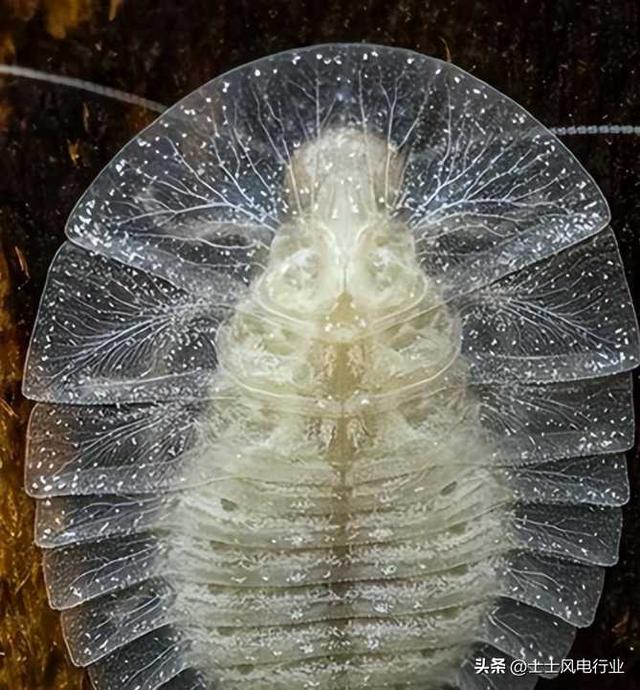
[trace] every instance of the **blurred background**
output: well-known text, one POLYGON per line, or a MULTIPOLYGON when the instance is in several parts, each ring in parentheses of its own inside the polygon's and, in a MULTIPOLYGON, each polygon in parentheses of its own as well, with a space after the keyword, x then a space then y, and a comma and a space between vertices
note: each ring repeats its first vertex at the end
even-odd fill
MULTIPOLYGON (((365 41, 406 47, 453 62, 513 98, 547 126, 640 124, 640 3, 636 0, 531 0, 215 0, 0 0, 0 63, 21 65, 114 87, 170 105, 212 77, 255 58, 297 46, 336 41, 365 41)), ((64 222, 78 197, 119 148, 157 115, 149 110, 61 86, 0 75, 0 690, 76 690, 90 687, 83 673, 68 663, 56 616, 46 605, 38 553, 31 545, 33 507, 21 490, 23 441, 29 405, 19 394, 22 361, 49 262, 63 239, 64 222)), ((579 633, 573 652, 575 658, 622 658, 626 674, 607 676, 567 676, 539 683, 539 690, 634 690, 640 687, 640 470, 631 458, 632 500, 626 511, 620 564, 608 573, 605 590, 594 626, 579 633)), ((640 304, 640 136, 571 136, 563 139, 601 187, 608 199, 635 301, 640 304)))

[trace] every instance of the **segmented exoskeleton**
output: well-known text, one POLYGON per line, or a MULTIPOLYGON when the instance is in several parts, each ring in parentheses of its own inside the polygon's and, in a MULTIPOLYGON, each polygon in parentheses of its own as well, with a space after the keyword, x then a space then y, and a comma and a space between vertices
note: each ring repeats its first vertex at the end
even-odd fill
POLYGON ((541 661, 567 652, 576 627, 590 624, 600 593, 603 569, 617 560, 621 505, 629 498, 623 451, 634 443, 629 371, 639 362, 638 331, 605 201, 589 175, 553 135, 508 98, 450 64, 404 50, 363 45, 334 45, 290 51, 252 63, 210 82, 173 107, 123 149, 90 187, 68 220, 68 238, 51 267, 29 353, 24 392, 38 401, 30 423, 25 486, 38 500, 36 539, 45 551, 45 575, 52 605, 60 610, 72 659, 89 670, 97 690, 185 690, 244 687, 271 690, 379 688, 531 688, 537 676, 477 675, 472 660, 487 654, 541 661))

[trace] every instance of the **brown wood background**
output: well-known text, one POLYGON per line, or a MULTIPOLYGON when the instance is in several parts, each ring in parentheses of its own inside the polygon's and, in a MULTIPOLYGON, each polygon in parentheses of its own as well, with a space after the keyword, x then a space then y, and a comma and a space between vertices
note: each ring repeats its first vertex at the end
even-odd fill
MULTIPOLYGON (((505 92, 548 125, 616 123, 640 124, 640 4, 638 0, 533 1, 513 0, 352 0, 0 0, 0 62, 11 62, 116 87, 169 104, 219 73, 255 58, 295 46, 334 41, 367 41, 403 46, 450 60, 505 92)), ((55 614, 46 607, 36 549, 31 546, 32 504, 21 492, 24 427, 29 405, 18 394, 21 364, 48 263, 62 240, 65 219, 78 197, 100 169, 153 115, 136 108, 65 88, 0 77, 0 690, 74 690, 88 686, 81 673, 68 665, 55 614)), ((540 683, 541 690, 634 690, 640 687, 639 651, 640 589, 638 566, 640 555, 640 476, 635 458, 632 462, 633 499, 626 511, 621 563, 610 571, 595 625, 580 633, 572 654, 577 657, 624 659, 627 672, 622 676, 568 676, 540 683)), ((634 296, 640 302, 638 263, 640 256, 640 137, 628 136, 572 137, 566 141, 608 196, 634 296)))

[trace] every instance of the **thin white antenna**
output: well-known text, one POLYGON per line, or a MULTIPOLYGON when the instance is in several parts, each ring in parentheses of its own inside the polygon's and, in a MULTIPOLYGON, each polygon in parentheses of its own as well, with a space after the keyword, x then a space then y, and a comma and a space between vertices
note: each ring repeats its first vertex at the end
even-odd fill
POLYGON ((610 134, 617 135, 621 134, 626 135, 640 135, 640 126, 630 125, 592 125, 590 126, 576 126, 554 127, 549 128, 551 132, 559 136, 590 135, 605 135, 610 134))
POLYGON ((115 88, 98 85, 88 81, 65 76, 52 75, 42 71, 15 65, 0 64, 0 74, 15 76, 69 87, 85 91, 131 104, 153 111, 161 113, 168 109, 165 105, 115 88))
MULTIPOLYGON (((0 64, 0 74, 15 76, 69 87, 85 91, 131 104, 162 114, 168 107, 158 102, 110 87, 99 85, 89 81, 65 76, 54 75, 35 69, 14 65, 0 64)), ((582 135, 640 135, 640 125, 590 125, 586 126, 567 126, 549 127, 550 131, 560 137, 582 135)))

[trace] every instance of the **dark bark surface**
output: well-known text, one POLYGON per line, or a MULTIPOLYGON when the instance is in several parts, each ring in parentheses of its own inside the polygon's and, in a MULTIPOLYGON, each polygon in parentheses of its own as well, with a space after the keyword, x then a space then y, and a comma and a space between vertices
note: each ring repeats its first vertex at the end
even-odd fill
MULTIPOLYGON (((508 94, 547 126, 612 123, 640 125, 640 3, 636 0, 571 1, 437 0, 284 1, 280 0, 129 0, 100 3, 89 0, 0 0, 0 59, 62 75, 76 76, 171 104, 210 78, 255 58, 292 47, 334 41, 365 41, 407 47, 451 61, 508 94)), ((63 87, 4 77, 0 81, 0 247, 8 262, 6 312, 23 353, 49 262, 62 240, 65 219, 85 187, 126 141, 155 116, 140 109, 63 87)), ((565 676, 539 683, 540 690, 629 690, 640 688, 640 587, 638 569, 640 558, 640 473, 631 454, 632 501, 626 509, 620 564, 608 572, 605 590, 594 626, 579 633, 572 654, 576 658, 622 658, 626 672, 621 676, 565 676)), ((640 303, 640 205, 639 136, 599 136, 573 136, 565 141, 596 180, 608 199, 634 297, 640 303)), ((0 690, 79 688, 81 681, 69 671, 50 617, 34 614, 37 623, 0 634, 5 651, 11 648, 10 634, 26 636, 26 648, 37 643, 45 650, 40 673, 9 672, 9 659, 0 656, 0 690)), ((14 411, 12 463, 20 462, 15 445, 25 427, 17 381, 6 382, 1 394, 14 411)), ((12 602, 11 617, 24 602, 14 576, 0 567, 0 596, 12 602)), ((6 543, 34 559, 22 536, 6 543)), ((20 471, 4 477, 16 492, 20 471)), ((27 653, 21 664, 33 663, 27 653)))

